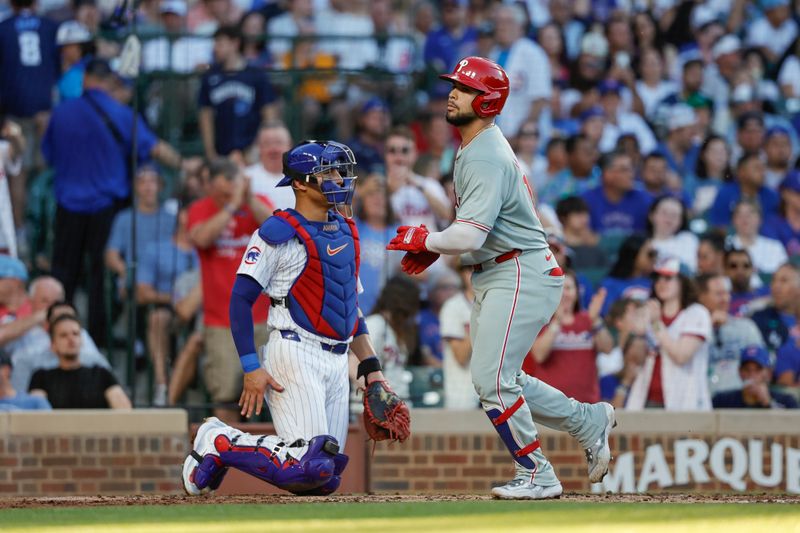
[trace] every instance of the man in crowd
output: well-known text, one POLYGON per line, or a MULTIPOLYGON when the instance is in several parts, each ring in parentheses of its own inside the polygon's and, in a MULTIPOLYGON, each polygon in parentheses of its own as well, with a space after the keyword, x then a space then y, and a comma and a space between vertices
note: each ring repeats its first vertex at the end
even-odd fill
POLYGON ((113 219, 130 197, 129 159, 133 121, 137 120, 136 158, 141 162, 154 158, 177 169, 182 159, 169 145, 159 140, 139 117, 135 117, 132 110, 114 100, 109 94, 115 77, 107 62, 95 58, 86 65, 83 97, 62 102, 54 111, 42 144, 44 156, 55 170, 54 189, 57 205, 52 266, 53 275, 64 284, 67 300, 72 301, 81 275, 84 256, 89 255, 89 271, 88 328, 95 340, 102 346, 106 346, 106 320, 103 293, 104 266, 103 255, 113 219))
POLYGON ((58 356, 59 364, 57 368, 37 371, 31 379, 30 394, 47 399, 54 409, 96 409, 100 408, 129 409, 133 406, 111 371, 97 366, 87 367, 82 365, 79 357, 81 346, 81 324, 75 316, 63 315, 54 319, 50 325, 51 350, 58 356))
POLYGON ((746 408, 765 409, 798 409, 798 400, 787 394, 770 391, 769 386, 772 368, 769 355, 766 349, 760 346, 746 346, 741 352, 739 371, 742 387, 735 390, 718 393, 713 398, 713 408, 734 408, 741 409, 746 408))
POLYGON ((380 98, 374 97, 365 102, 361 108, 357 122, 358 126, 357 135, 348 144, 354 152, 359 168, 365 169, 365 173, 382 172, 384 165, 384 144, 386 135, 391 124, 391 117, 389 108, 380 98))
MULTIPOLYGON (((242 369, 230 355, 236 353, 230 330, 228 304, 238 268, 251 235, 273 211, 266 198, 253 195, 249 188, 249 182, 229 160, 216 160, 210 165, 208 195, 192 204, 189 209, 188 220, 189 239, 198 251, 201 270, 205 345, 206 349, 205 382, 213 401, 220 406, 214 408, 214 415, 224 421, 234 423, 238 420, 238 410, 221 404, 235 402, 240 396, 242 380, 242 369)), ((266 333, 265 323, 268 306, 263 297, 254 306, 257 345, 265 345, 266 333)))
MULTIPOLYGON (((732 248, 724 252, 724 272, 731 282, 731 290, 730 313, 735 316, 748 315, 751 304, 755 300, 760 300, 769 295, 769 287, 761 285, 755 289, 754 284, 754 267, 749 252, 743 249, 732 248)), ((761 302, 754 302, 753 306, 760 307, 761 302)), ((760 281, 756 276, 756 280, 760 281)))
POLYGON ((597 165, 600 153, 585 134, 577 134, 568 138, 565 145, 567 156, 568 166, 556 175, 550 182, 546 184, 537 192, 540 201, 550 205, 555 205, 559 200, 569 196, 580 195, 600 184, 600 171, 597 165))
POLYGON ((202 78, 199 96, 199 123, 205 154, 210 161, 220 156, 232 155, 239 164, 244 162, 246 152, 254 142, 260 123, 276 120, 278 111, 276 103, 277 96, 264 72, 249 66, 241 53, 241 35, 238 28, 226 26, 218 29, 214 34, 214 53, 215 65, 202 78))
POLYGON ((292 139, 289 130, 281 122, 267 122, 260 127, 256 140, 256 144, 258 152, 258 161, 245 169, 244 174, 249 180, 251 193, 267 197, 276 209, 285 209, 294 207, 295 200, 293 192, 284 187, 275 187, 283 176, 283 153, 287 152, 292 146, 292 139))
POLYGON ((11 357, 5 353, 0 353, 0 412, 4 411, 25 410, 52 410, 49 402, 44 398, 28 394, 24 391, 15 389, 11 379, 13 368, 11 357))
POLYGON ((765 308, 752 314, 752 319, 760 329, 763 338, 768 348, 773 352, 779 349, 789 337, 789 332, 798 323, 795 314, 800 293, 800 272, 794 264, 787 263, 780 267, 773 276, 770 285, 771 303, 765 308))
POLYGON ((764 343, 759 330, 752 320, 742 317, 734 317, 729 312, 730 298, 730 280, 721 274, 702 274, 695 278, 699 303, 707 308, 711 316, 713 331, 712 336, 709 340, 709 389, 712 396, 718 392, 740 388, 739 370, 740 356, 742 349, 748 346, 763 346, 764 343))
POLYGON ((436 228, 441 224, 446 224, 453 218, 452 206, 443 187, 433 178, 417 175, 412 171, 418 157, 413 134, 407 127, 399 126, 390 131, 386 140, 385 155, 387 182, 391 206, 401 225, 418 225, 423 224, 430 228, 436 228))
POLYGON ((631 159, 628 155, 620 152, 613 152, 604 156, 601 160, 602 179, 600 186, 584 193, 582 197, 589 206, 592 230, 601 234, 641 232, 645 230, 649 207, 653 199, 648 193, 634 188, 634 171, 631 159))
POLYGON ((176 225, 175 214, 166 209, 160 202, 159 196, 162 180, 156 168, 148 165, 139 169, 134 180, 134 186, 136 194, 136 208, 127 208, 119 212, 114 219, 109 238, 105 251, 105 260, 107 268, 116 275, 118 289, 128 291, 131 287, 127 278, 129 266, 134 259, 134 244, 131 240, 132 217, 136 217, 135 258, 140 261, 148 244, 169 241, 174 233, 176 225))

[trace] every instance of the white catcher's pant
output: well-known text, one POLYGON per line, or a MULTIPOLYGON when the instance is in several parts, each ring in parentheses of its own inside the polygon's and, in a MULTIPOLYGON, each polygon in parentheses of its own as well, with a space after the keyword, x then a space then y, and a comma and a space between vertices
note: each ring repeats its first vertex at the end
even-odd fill
POLYGON ((276 434, 287 442, 301 438, 308 441, 313 437, 325 434, 333 436, 338 440, 341 452, 345 449, 349 419, 349 396, 348 353, 338 354, 323 350, 318 342, 303 338, 298 341, 283 338, 279 330, 272 330, 267 345, 262 348, 262 363, 269 374, 285 389, 281 393, 269 388, 265 396, 272 416, 276 434))

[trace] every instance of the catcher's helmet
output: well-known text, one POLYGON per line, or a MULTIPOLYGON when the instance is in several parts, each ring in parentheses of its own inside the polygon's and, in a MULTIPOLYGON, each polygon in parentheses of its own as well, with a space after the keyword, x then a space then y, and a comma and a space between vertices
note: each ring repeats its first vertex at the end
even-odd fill
POLYGON ((283 167, 284 177, 276 186, 288 186, 294 180, 314 183, 318 185, 330 204, 339 208, 351 205, 353 198, 356 178, 355 173, 356 159, 351 149, 346 145, 333 141, 322 141, 308 140, 302 142, 283 154, 283 167), (316 175, 336 169, 343 180, 341 184, 336 180, 316 175))
POLYGON ((507 74, 497 63, 483 57, 471 56, 460 60, 451 74, 445 74, 438 76, 442 79, 459 83, 481 92, 472 102, 472 106, 477 116, 483 118, 493 116, 500 113, 508 97, 509 91, 509 80, 507 74))

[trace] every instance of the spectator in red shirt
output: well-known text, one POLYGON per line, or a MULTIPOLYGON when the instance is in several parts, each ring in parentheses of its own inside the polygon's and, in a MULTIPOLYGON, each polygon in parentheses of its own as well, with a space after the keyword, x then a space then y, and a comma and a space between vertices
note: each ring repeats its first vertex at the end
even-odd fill
MULTIPOLYGON (((236 350, 230 331, 228 304, 239 264, 251 235, 272 212, 272 206, 267 198, 251 194, 249 182, 232 162, 220 158, 210 164, 207 196, 194 202, 189 209, 187 226, 190 240, 197 249, 200 263, 204 319, 204 339, 206 350, 205 379, 207 389, 216 404, 235 402, 241 394, 242 372, 236 356, 236 350)), ((268 304, 263 297, 254 309, 254 320, 263 327, 256 329, 256 341, 262 346, 266 341, 266 329, 263 325, 266 320, 268 304)), ((227 423, 238 422, 237 409, 216 407, 214 415, 227 423)))
POLYGON ((581 311, 575 272, 567 270, 565 278, 561 301, 559 306, 550 322, 539 334, 523 366, 525 372, 562 391, 566 395, 579 401, 595 403, 600 401, 600 392, 596 361, 597 351, 608 352, 613 348, 613 340, 599 315, 607 292, 602 288, 594 295, 587 311, 581 311))

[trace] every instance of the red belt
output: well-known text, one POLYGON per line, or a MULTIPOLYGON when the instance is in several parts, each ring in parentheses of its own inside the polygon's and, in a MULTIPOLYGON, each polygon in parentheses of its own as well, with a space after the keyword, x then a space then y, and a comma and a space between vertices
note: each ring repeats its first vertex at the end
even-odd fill
MULTIPOLYGON (((505 262, 520 256, 522 252, 518 249, 514 249, 514 250, 504 253, 498 256, 491 260, 498 264, 505 262)), ((480 264, 476 264, 472 266, 473 272, 483 272, 483 263, 480 264)))
MULTIPOLYGON (((492 260, 497 264, 505 262, 520 256, 523 251, 516 249, 499 255, 492 260)), ((564 273, 561 267, 555 267, 549 271, 549 276, 563 276, 564 273)), ((483 263, 472 265, 473 272, 481 272, 484 270, 483 263)))

